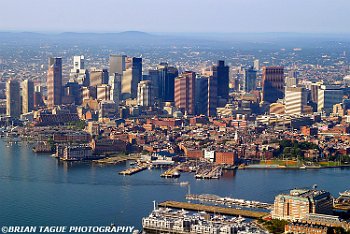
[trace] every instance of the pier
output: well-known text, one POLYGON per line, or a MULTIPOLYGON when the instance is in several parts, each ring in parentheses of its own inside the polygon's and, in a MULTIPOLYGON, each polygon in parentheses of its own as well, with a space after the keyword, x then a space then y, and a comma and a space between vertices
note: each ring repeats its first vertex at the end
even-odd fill
POLYGON ((219 179, 221 177, 222 173, 222 167, 220 166, 213 166, 215 167, 211 167, 205 168, 200 170, 196 173, 195 178, 200 179, 219 179))
POLYGON ((201 195, 195 194, 187 194, 186 197, 187 200, 196 200, 196 201, 212 203, 223 205, 231 207, 232 206, 237 206, 251 208, 263 209, 272 210, 273 206, 273 204, 265 203, 266 202, 252 201, 228 197, 220 197, 215 195, 207 194, 199 194, 201 195))
POLYGON ((178 167, 173 167, 161 174, 161 177, 168 178, 176 178, 180 177, 180 175, 178 167))
POLYGON ((225 215, 236 216, 241 216, 243 217, 256 219, 261 218, 270 214, 271 213, 265 212, 255 211, 245 210, 241 210, 233 208, 226 208, 222 207, 210 206, 199 204, 195 204, 184 202, 170 201, 166 201, 161 203, 157 206, 163 207, 167 207, 171 208, 188 210, 193 211, 204 211, 209 213, 225 215))
POLYGON ((128 161, 135 161, 139 159, 140 157, 137 155, 120 155, 116 156, 113 156, 100 159, 96 160, 93 160, 94 163, 105 164, 110 164, 115 165, 128 161))
POLYGON ((130 168, 127 169, 119 172, 120 175, 132 175, 136 173, 140 172, 148 168, 148 166, 146 165, 142 165, 138 166, 130 168))

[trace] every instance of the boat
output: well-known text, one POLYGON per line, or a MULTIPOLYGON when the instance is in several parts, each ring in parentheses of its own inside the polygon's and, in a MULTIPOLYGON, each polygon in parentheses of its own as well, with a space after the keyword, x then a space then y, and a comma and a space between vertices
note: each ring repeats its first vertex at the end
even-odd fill
POLYGON ((340 191, 339 195, 345 197, 350 197, 350 190, 345 190, 347 191, 341 192, 340 191))
POLYGON ((187 181, 182 181, 184 182, 180 182, 180 186, 185 186, 189 185, 189 182, 187 181))

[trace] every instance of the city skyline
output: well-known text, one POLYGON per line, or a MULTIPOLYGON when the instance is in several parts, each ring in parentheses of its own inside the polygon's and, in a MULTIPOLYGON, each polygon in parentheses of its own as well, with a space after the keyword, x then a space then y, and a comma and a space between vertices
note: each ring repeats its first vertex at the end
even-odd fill
POLYGON ((337 0, 331 3, 325 0, 318 1, 314 0, 304 1, 299 0, 295 1, 288 0, 284 1, 268 0, 262 4, 260 0, 236 1, 223 0, 215 4, 211 0, 177 1, 166 1, 154 0, 145 2, 140 0, 130 2, 122 1, 103 0, 97 5, 92 0, 84 1, 80 0, 74 1, 63 0, 58 4, 50 3, 40 0, 25 2, 15 0, 2 3, 2 13, 0 17, 0 31, 25 31, 48 32, 64 32, 68 31, 81 32, 114 32, 129 31, 195 33, 223 33, 284 32, 317 33, 350 33, 347 24, 347 10, 350 6, 350 2, 343 0, 337 0), (104 14, 94 14, 96 7, 100 7, 104 14), (169 16, 169 9, 175 14, 169 16), (220 14, 213 14, 213 12, 220 12, 220 14), (43 11, 43 6, 48 9, 43 11))

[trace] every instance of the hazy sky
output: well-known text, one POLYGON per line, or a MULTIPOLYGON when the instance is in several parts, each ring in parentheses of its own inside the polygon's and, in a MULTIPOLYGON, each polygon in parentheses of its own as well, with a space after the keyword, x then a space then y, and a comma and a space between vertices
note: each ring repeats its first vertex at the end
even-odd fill
POLYGON ((54 32, 71 31, 106 32, 114 32, 132 30, 151 32, 299 32, 350 33, 349 16, 350 0, 122 0, 0 0, 0 31, 50 31, 54 32))

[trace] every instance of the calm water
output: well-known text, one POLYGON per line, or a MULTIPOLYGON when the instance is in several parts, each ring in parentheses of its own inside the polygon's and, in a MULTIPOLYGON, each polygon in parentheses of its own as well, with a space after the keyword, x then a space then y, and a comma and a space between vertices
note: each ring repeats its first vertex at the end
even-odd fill
POLYGON ((92 165, 88 163, 62 163, 48 155, 34 154, 29 147, 16 145, 8 147, 0 140, 0 226, 7 225, 101 225, 108 225, 112 222, 118 225, 129 225, 141 228, 141 218, 149 214, 153 207, 152 201, 175 200, 183 200, 188 188, 179 186, 179 181, 190 181, 192 193, 208 193, 226 196, 272 202, 275 195, 295 187, 307 187, 317 183, 321 189, 326 189, 336 196, 339 192, 350 188, 350 170, 344 169, 302 170, 244 170, 227 172, 221 180, 195 180, 192 174, 182 174, 179 179, 160 179, 161 170, 144 171, 132 176, 121 176, 117 173, 125 168, 126 164, 115 166, 108 166, 92 165))

